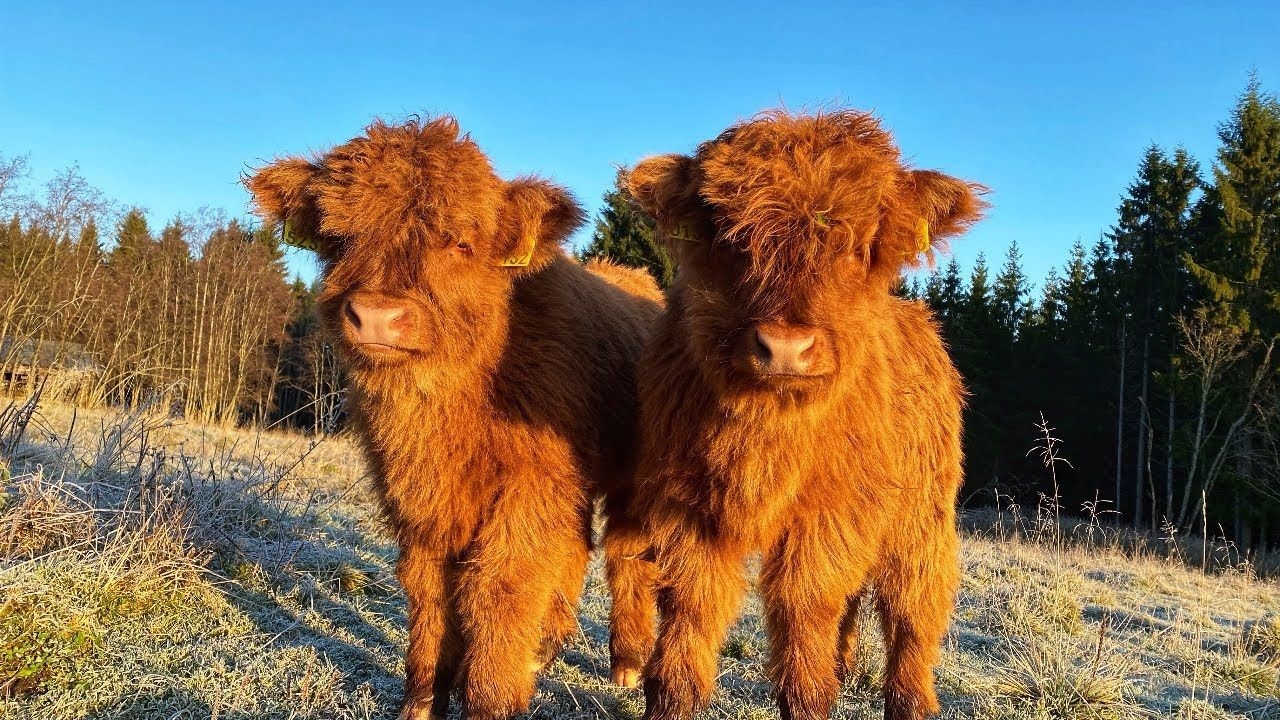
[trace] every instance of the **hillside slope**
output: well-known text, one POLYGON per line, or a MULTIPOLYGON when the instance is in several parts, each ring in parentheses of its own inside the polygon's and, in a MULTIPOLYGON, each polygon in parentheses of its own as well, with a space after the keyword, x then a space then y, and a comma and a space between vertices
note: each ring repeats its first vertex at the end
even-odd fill
MULTIPOLYGON (((54 406, 30 412, 11 406, 0 421, 0 718, 392 718, 400 697, 405 605, 393 577, 395 546, 383 532, 355 449, 342 437, 317 442, 299 435, 242 432, 186 425, 150 416, 80 411, 54 406)), ((1096 524, 1064 532, 1063 549, 1011 532, 967 532, 963 553, 966 580, 938 679, 946 718, 1280 718, 1280 586, 1235 569, 1204 574, 1149 550, 1126 550, 1096 524)), ((607 598, 598 564, 593 567, 580 616, 582 631, 540 682, 532 718, 638 718, 642 696, 607 684, 607 598)), ((757 600, 753 597, 722 652, 721 688, 707 718, 774 718, 763 666, 766 653, 757 600)), ((864 672, 846 687, 835 718, 879 718, 880 640, 866 632, 864 672)), ((988 526, 991 518, 970 516, 970 524, 988 526)))

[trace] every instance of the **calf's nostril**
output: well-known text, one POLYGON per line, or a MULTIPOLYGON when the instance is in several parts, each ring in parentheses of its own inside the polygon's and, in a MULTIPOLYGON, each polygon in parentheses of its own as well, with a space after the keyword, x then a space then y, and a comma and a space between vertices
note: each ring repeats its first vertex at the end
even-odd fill
POLYGON ((383 306, 361 303, 357 301, 348 301, 343 308, 344 316, 355 339, 360 343, 391 345, 397 344, 402 334, 411 322, 411 314, 406 306, 383 306))
POLYGON ((775 334, 758 328, 754 335, 753 350, 756 356, 767 371, 772 373, 789 374, 806 373, 811 365, 816 351, 816 334, 798 336, 783 332, 775 334))
POLYGON ((770 338, 765 334, 757 330, 754 337, 754 348, 755 353, 760 360, 767 362, 771 359, 773 354, 771 348, 770 338))
POLYGON ((352 302, 348 301, 343 305, 343 311, 346 318, 357 330, 361 325, 361 319, 352 302))

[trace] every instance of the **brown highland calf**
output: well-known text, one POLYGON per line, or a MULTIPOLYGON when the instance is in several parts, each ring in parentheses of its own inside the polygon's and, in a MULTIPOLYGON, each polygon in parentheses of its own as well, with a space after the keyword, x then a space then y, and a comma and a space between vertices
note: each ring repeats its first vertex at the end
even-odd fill
MULTIPOLYGON (((528 708, 538 671, 577 628, 575 611, 590 550, 593 499, 604 493, 608 512, 626 506, 636 462, 636 365, 661 298, 653 281, 642 273, 606 264, 585 268, 566 256, 560 245, 583 220, 583 213, 568 192, 540 179, 501 180, 477 145, 446 117, 397 125, 375 122, 364 134, 314 159, 287 158, 264 167, 246 181, 262 216, 286 223, 286 233, 317 250, 324 268, 318 309, 346 364, 353 422, 371 465, 383 508, 400 546, 397 574, 409 598, 409 637, 403 718, 444 718, 452 689, 461 687, 465 718, 504 718, 528 708)), ((613 541, 606 530, 606 553, 615 596, 614 677, 635 684, 652 642, 654 610, 640 547, 613 541)))
POLYGON ((699 146, 694 156, 666 155, 644 159, 629 173, 628 188, 678 254, 680 270, 640 365, 642 443, 636 511, 658 546, 660 624, 656 649, 644 672, 648 720, 686 720, 710 700, 719 648, 744 596, 744 559, 763 550, 760 581, 771 647, 769 670, 783 719, 827 718, 855 653, 859 600, 872 587, 888 644, 884 717, 903 720, 938 712, 932 674, 950 618, 959 574, 954 506, 961 477, 962 385, 926 308, 890 294, 902 268, 931 258, 931 241, 959 234, 982 213, 981 187, 942 174, 905 168, 890 135, 869 115, 850 111, 798 116, 779 111, 758 116, 699 146))

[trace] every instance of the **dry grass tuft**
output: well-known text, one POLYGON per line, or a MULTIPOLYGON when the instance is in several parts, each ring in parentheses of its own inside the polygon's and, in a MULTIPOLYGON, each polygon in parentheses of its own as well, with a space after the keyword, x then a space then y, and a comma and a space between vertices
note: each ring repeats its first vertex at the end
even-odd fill
POLYGON ((1267 613, 1257 620, 1249 623, 1244 627, 1245 639, 1245 645, 1250 652, 1267 661, 1280 662, 1280 614, 1274 613, 1267 613))
POLYGON ((1007 652, 1003 663, 996 667, 985 689, 995 710, 1010 717, 1115 720, 1148 716, 1148 712, 1134 701, 1136 663, 1109 654, 1105 657, 1099 652, 1090 657, 1083 657, 1073 646, 1037 644, 1013 644, 1007 652))
POLYGON ((985 591, 989 601, 977 624, 990 634, 1005 637, 1025 638, 1032 637, 1052 637, 1059 634, 1078 635, 1084 631, 1080 601, 1080 585, 1075 574, 1024 568, 1014 563, 994 573, 985 591))

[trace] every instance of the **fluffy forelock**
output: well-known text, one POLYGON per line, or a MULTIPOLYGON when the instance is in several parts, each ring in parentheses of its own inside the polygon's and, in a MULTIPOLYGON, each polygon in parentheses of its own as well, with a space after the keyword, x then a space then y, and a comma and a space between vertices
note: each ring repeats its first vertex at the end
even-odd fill
POLYGON ((721 236, 749 253, 754 271, 764 275, 844 254, 869 241, 880 214, 883 200, 892 192, 900 174, 900 154, 891 136, 869 113, 847 110, 796 116, 784 110, 772 110, 734 126, 699 147, 695 158, 700 170, 702 199, 715 209, 721 236))
POLYGON ((457 122, 449 116, 426 121, 415 119, 392 125, 378 119, 363 134, 333 149, 318 160, 321 170, 313 190, 323 217, 321 230, 345 238, 401 239, 416 234, 440 245, 456 240, 458 235, 493 237, 504 186, 484 153, 468 135, 461 135, 457 122))

